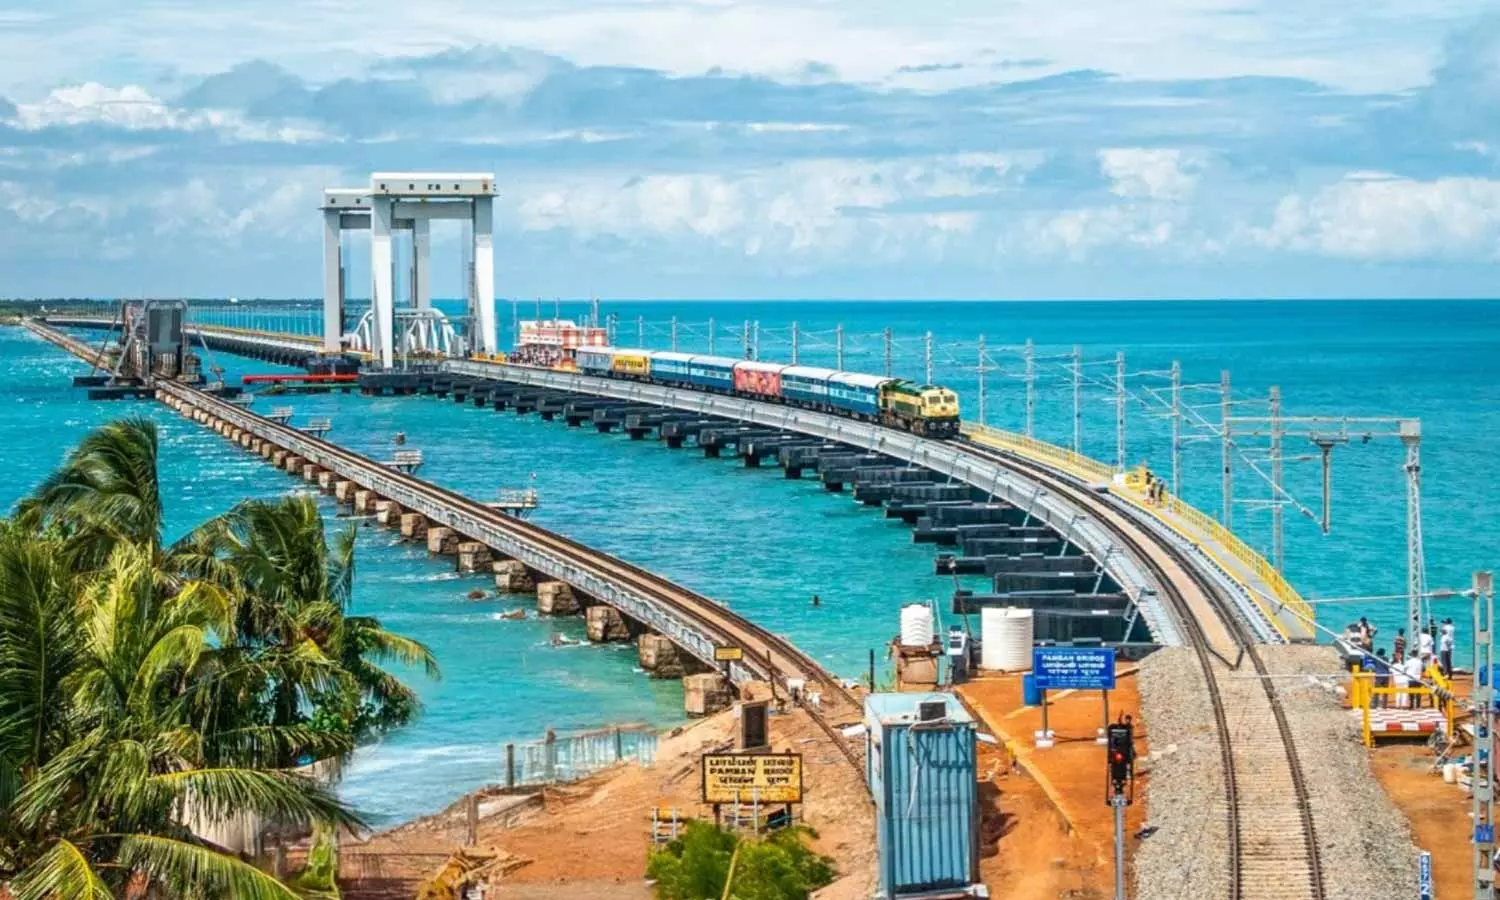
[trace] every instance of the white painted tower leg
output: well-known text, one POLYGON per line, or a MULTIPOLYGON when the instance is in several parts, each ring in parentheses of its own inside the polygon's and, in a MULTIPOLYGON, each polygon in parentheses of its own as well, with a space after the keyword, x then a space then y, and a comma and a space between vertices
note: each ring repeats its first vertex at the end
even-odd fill
POLYGON ((423 218, 416 218, 413 224, 414 288, 416 309, 427 309, 431 307, 431 288, 429 259, 430 255, 430 220, 423 218))
POLYGON ((385 368, 392 368, 394 361, 393 322, 394 310, 394 286, 392 244, 393 202, 389 197, 372 197, 371 228, 372 306, 375 329, 375 349, 380 365, 385 368))
POLYGON ((324 247, 323 270, 323 349, 325 353, 336 354, 341 351, 342 324, 342 283, 341 234, 342 212, 337 209, 325 209, 323 213, 324 221, 323 243, 324 247))
POLYGON ((493 226, 493 197, 477 197, 473 202, 474 244, 475 315, 478 349, 487 353, 495 353, 498 349, 494 295, 493 226))

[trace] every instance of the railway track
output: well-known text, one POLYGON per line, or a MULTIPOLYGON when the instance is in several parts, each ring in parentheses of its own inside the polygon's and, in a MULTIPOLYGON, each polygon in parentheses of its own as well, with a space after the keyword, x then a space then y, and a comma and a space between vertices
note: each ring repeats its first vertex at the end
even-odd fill
POLYGON ((1220 848, 1227 859, 1229 900, 1324 900, 1325 891, 1310 800, 1290 726, 1252 634, 1223 595, 1177 548, 1150 539, 1141 526, 1128 520, 1103 497, 1037 464, 969 442, 961 443, 968 452, 1022 472, 1083 507, 1097 511, 1097 518, 1154 573, 1166 600, 1181 621, 1201 667, 1214 718, 1225 786, 1226 845, 1220 848), (1245 659, 1251 663, 1255 676, 1239 674, 1245 659), (1203 612, 1213 617, 1205 623, 1203 612))
POLYGON ((749 621, 715 601, 638 566, 525 521, 507 516, 452 490, 381 465, 344 448, 267 419, 191 387, 171 383, 160 385, 165 391, 214 415, 253 417, 268 438, 292 438, 311 443, 323 453, 355 469, 378 469, 383 477, 402 483, 405 487, 490 524, 544 550, 569 559, 604 578, 687 614, 722 646, 737 646, 759 667, 766 668, 785 691, 790 679, 799 679, 820 693, 820 704, 800 703, 856 770, 863 773, 863 757, 842 735, 835 723, 860 719, 863 706, 843 684, 789 640, 749 621))

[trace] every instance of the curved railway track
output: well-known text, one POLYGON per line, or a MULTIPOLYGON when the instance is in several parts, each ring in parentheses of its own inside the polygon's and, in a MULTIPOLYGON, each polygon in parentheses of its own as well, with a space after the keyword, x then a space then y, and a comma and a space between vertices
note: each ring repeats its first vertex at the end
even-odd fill
POLYGON ((1229 900, 1324 900, 1325 892, 1310 799, 1289 723, 1253 636, 1224 596, 1178 548, 1152 539, 1139 524, 1129 521, 1101 496, 1027 460, 964 441, 963 449, 989 461, 1016 469, 1087 509, 1149 568, 1184 627, 1201 667, 1214 718, 1225 787, 1226 846, 1220 848, 1227 859, 1229 900), (1238 674, 1244 659, 1251 661, 1255 675, 1238 674), (1221 631, 1227 644, 1215 639, 1221 631))
POLYGON ((510 533, 536 547, 568 559, 613 582, 686 614, 720 646, 737 646, 760 667, 769 670, 785 691, 788 679, 801 678, 807 686, 818 686, 820 704, 800 703, 856 770, 863 773, 863 758, 840 733, 834 721, 859 720, 863 706, 840 681, 789 640, 749 621, 708 597, 688 589, 650 571, 526 521, 507 516, 457 492, 379 464, 339 446, 259 416, 202 391, 182 385, 166 384, 159 386, 183 401, 222 418, 234 415, 253 417, 268 439, 292 437, 313 444, 321 452, 356 469, 378 469, 382 476, 510 533))

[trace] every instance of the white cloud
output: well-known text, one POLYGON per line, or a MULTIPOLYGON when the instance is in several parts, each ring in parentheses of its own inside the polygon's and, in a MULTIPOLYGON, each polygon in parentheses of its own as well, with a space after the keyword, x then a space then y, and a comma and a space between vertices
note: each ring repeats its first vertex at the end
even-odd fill
MULTIPOLYGON (((255 4, 104 3, 99 0, 53 0, 46 16, 19 16, 0 30, 1 94, 86 78, 118 80, 121 70, 207 74, 248 58, 267 58, 323 79, 354 74, 373 57, 416 56, 477 43, 530 46, 583 64, 644 66, 691 75, 716 68, 806 80, 809 61, 831 65, 840 79, 939 88, 1092 67, 1140 78, 1226 77, 1240 75, 1304 77, 1355 90, 1399 90, 1426 82, 1443 35, 1462 17, 1486 12, 1491 0, 1453 0, 1417 6, 1405 0, 1368 0, 1354 16, 1330 0, 1291 4, 1247 4, 1242 0, 1078 0, 1061 6, 1052 0, 948 0, 936 16, 929 6, 898 0, 736 0, 732 2, 593 0, 516 0, 501 4, 461 0, 429 0, 421 4, 376 0, 353 6, 344 0, 264 0, 255 4), (1007 60, 1041 58, 1048 64, 1017 72, 997 66, 1007 60)), ((525 88, 527 72, 484 86, 508 94, 525 88)), ((446 96, 472 96, 475 86, 450 77, 441 88, 446 96)))
POLYGON ((184 110, 173 107, 138 85, 112 87, 95 82, 54 88, 37 102, 17 104, 13 122, 19 128, 32 131, 56 126, 106 125, 130 131, 166 130, 175 131, 218 131, 238 140, 255 140, 294 143, 327 138, 326 134, 304 123, 251 123, 236 113, 218 110, 184 110))
POLYGON ((1202 165, 1197 159, 1178 149, 1112 148, 1098 151, 1101 172, 1113 182, 1111 191, 1124 198, 1169 201, 1183 200, 1191 194, 1198 180, 1196 170, 1202 165))
POLYGON ((983 219, 974 211, 923 211, 921 202, 979 197, 994 187, 982 180, 1010 170, 1014 163, 999 155, 968 155, 960 157, 934 157, 917 161, 819 160, 729 174, 685 173, 643 176, 593 175, 516 186, 513 217, 522 231, 566 231, 585 239, 606 235, 632 241, 686 238, 747 254, 835 259, 856 251, 862 258, 889 260, 919 250, 931 254, 978 230, 983 219))
POLYGON ((1266 247, 1356 259, 1379 260, 1408 260, 1476 258, 1493 260, 1500 256, 1500 181, 1478 178, 1445 178, 1423 181, 1359 172, 1306 197, 1294 193, 1279 200, 1270 226, 1252 232, 1252 239, 1266 247))

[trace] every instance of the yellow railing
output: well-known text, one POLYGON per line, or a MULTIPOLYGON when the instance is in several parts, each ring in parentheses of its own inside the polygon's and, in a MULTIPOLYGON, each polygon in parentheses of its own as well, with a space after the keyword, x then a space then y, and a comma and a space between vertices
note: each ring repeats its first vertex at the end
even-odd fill
POLYGON ((1428 703, 1434 708, 1439 708, 1445 720, 1445 734, 1451 738, 1454 734, 1457 711, 1450 684, 1437 667, 1429 666, 1421 676, 1434 684, 1435 688, 1420 682, 1404 687, 1376 687, 1377 673, 1356 666, 1351 674, 1349 697, 1350 707, 1361 712, 1363 742, 1368 747, 1374 747, 1376 736, 1409 737, 1414 733, 1403 731, 1376 732, 1372 727, 1371 711, 1376 705, 1376 698, 1392 698, 1382 700, 1392 708, 1401 708, 1401 697, 1416 698, 1409 701, 1413 706, 1421 703, 1422 696, 1432 698, 1428 703))
POLYGON ((1064 470, 1087 481, 1107 484, 1113 477, 1115 469, 1094 459, 1053 444, 1022 435, 968 422, 961 425, 961 432, 975 441, 1002 449, 1006 449, 1064 470))
MULTIPOLYGON (((1218 547, 1238 560, 1265 584, 1276 604, 1309 623, 1315 618, 1312 608, 1271 564, 1220 523, 1189 504, 1167 492, 1161 505, 1148 503, 1136 491, 1144 492, 1144 485, 1137 485, 1135 490, 1112 490, 1115 494, 1156 518, 1212 558, 1233 578, 1234 570, 1214 553, 1218 547), (1175 516, 1163 515, 1164 510, 1170 510, 1175 516), (1183 526, 1199 533, 1190 535, 1183 526)), ((1054 444, 1011 432, 971 423, 963 423, 962 433, 981 443, 1010 451, 1069 473, 1091 483, 1112 484, 1115 472, 1111 466, 1054 444)), ((1287 630, 1274 609, 1269 607, 1264 598, 1252 585, 1246 584, 1247 590, 1281 634, 1287 637, 1287 630)))

